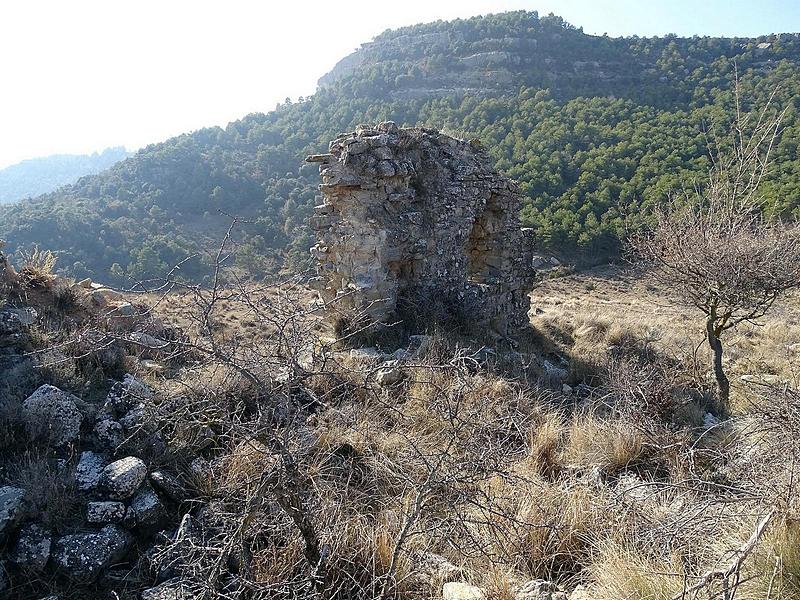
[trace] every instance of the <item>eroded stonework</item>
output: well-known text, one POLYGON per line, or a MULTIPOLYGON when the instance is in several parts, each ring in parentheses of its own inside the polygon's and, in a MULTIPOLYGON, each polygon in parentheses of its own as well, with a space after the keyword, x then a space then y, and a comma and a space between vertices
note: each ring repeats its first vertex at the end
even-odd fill
POLYGON ((477 142, 462 141, 428 128, 401 129, 389 121, 375 127, 360 125, 354 133, 343 134, 330 143, 330 154, 308 156, 307 161, 320 163, 323 203, 316 207, 310 222, 320 241, 310 250, 318 262, 318 277, 313 281, 333 321, 348 311, 362 312, 376 322, 390 323, 426 313, 434 304, 472 322, 486 325, 502 336, 528 322, 528 289, 532 274, 525 257, 528 246, 518 218, 521 203, 515 184, 492 169, 489 158, 477 142))

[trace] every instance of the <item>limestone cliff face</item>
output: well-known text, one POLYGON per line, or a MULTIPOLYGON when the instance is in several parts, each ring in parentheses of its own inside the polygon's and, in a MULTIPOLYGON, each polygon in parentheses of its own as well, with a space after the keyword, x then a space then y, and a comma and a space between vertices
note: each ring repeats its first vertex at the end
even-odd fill
POLYGON ((520 201, 515 184, 493 170, 485 151, 476 143, 456 139, 428 128, 399 129, 391 122, 372 127, 360 125, 355 132, 341 135, 330 144, 330 154, 310 156, 307 160, 320 163, 322 202, 310 220, 320 242, 311 249, 319 264, 316 286, 324 303, 364 311, 374 320, 388 322, 423 311, 431 301, 441 303, 460 316, 489 325, 500 335, 527 322, 529 273, 522 231, 518 219, 520 201))
MULTIPOLYGON (((627 51, 627 42, 620 39, 611 40, 584 34, 578 31, 557 29, 526 32, 522 35, 501 35, 480 39, 468 39, 461 33, 444 30, 435 32, 382 35, 339 61, 332 70, 318 80, 319 88, 333 87, 352 77, 364 78, 366 73, 377 71, 402 74, 387 90, 380 91, 400 100, 437 98, 468 94, 482 97, 516 93, 521 85, 549 88, 555 92, 580 80, 600 92, 613 92, 620 85, 641 84, 656 77, 653 64, 632 57, 627 51)), ((370 94, 370 89, 359 89, 360 94, 370 94)))

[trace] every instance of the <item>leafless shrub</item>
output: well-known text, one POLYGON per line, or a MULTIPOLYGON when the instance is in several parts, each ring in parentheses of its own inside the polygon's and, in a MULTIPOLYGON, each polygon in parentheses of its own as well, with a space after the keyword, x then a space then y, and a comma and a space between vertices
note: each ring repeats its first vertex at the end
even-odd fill
POLYGON ((648 234, 631 236, 630 249, 633 257, 649 266, 657 279, 675 291, 687 305, 695 307, 704 314, 707 340, 713 354, 713 365, 721 402, 726 408, 729 402, 730 383, 723 367, 722 333, 744 322, 756 322, 766 314, 781 294, 800 285, 800 228, 770 221, 764 216, 759 195, 761 182, 769 173, 771 149, 779 133, 782 114, 773 117, 768 103, 760 113, 744 114, 739 110, 737 89, 737 111, 730 128, 731 150, 722 150, 721 142, 710 148, 712 166, 706 185, 688 197, 656 210, 654 216, 656 224, 648 234))

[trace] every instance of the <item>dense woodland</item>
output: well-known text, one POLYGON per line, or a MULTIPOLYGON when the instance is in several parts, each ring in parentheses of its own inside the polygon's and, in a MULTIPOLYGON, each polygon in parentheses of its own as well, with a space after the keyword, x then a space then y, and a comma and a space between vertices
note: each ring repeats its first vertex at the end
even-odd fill
MULTIPOLYGON (((615 258, 625 232, 647 220, 648 208, 701 182, 708 168, 708 144, 725 126, 734 111, 733 84, 737 72, 746 109, 763 106, 776 89, 773 106, 787 109, 774 155, 774 169, 762 188, 769 214, 785 219, 800 218, 800 164, 796 157, 800 134, 800 37, 786 34, 747 39, 697 37, 617 38, 590 36, 554 16, 517 12, 485 17, 422 25, 386 32, 343 61, 323 79, 313 97, 283 103, 267 114, 252 114, 223 128, 208 128, 152 145, 107 171, 40 198, 0 209, 0 235, 14 251, 38 243, 60 253, 60 266, 76 277, 90 276, 119 282, 156 276, 193 253, 210 248, 223 235, 232 214, 247 220, 238 227, 236 262, 253 275, 305 268, 311 236, 304 222, 316 200, 317 166, 303 164, 304 155, 325 150, 329 139, 359 123, 392 120, 402 125, 427 125, 461 137, 481 139, 501 171, 519 181, 524 195, 523 223, 537 230, 540 247, 578 260, 615 258)), ((181 265, 183 275, 198 279, 206 270, 202 256, 181 265)))

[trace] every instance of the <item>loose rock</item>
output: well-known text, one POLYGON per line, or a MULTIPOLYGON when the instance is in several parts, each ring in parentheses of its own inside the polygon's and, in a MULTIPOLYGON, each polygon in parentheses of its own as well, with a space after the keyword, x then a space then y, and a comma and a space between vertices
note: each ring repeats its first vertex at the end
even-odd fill
POLYGON ((9 486, 4 486, 0 488, 0 539, 4 536, 19 519, 23 510, 25 494, 25 490, 21 488, 9 486))
POLYGON ((188 591, 179 578, 176 578, 165 582, 153 588, 143 591, 141 595, 141 600, 192 600, 193 596, 188 591))
POLYGON ((111 463, 104 468, 101 474, 100 481, 101 487, 106 491, 112 499, 121 500, 128 498, 133 495, 143 482, 147 474, 147 468, 145 464, 141 459, 134 457, 127 457, 111 463))
POLYGON ((99 484, 102 472, 106 464, 105 459, 100 455, 90 451, 82 452, 76 468, 75 478, 79 491, 90 491, 96 488, 99 484))
POLYGON ((150 474, 150 479, 153 485, 170 499, 176 502, 181 502, 186 496, 186 491, 177 478, 163 471, 155 471, 150 474))
POLYGON ((27 428, 30 434, 37 438, 45 439, 54 446, 62 446, 75 440, 79 433, 83 417, 76 404, 77 398, 51 385, 43 385, 24 401, 22 408, 23 416, 27 428))
POLYGON ((145 409, 144 405, 140 405, 133 408, 124 415, 119 421, 124 430, 130 432, 145 427, 148 421, 146 409, 145 409))
POLYGON ((98 501, 96 502, 89 502, 87 506, 87 520, 89 523, 98 524, 121 523, 125 517, 126 507, 124 503, 113 501, 98 501))
POLYGON ((461 570, 441 555, 429 552, 419 552, 414 555, 414 561, 416 569, 423 575, 425 582, 429 585, 435 582, 445 582, 454 580, 461 574, 461 570))
POLYGON ((515 592, 515 600, 568 600, 568 595, 560 589, 554 583, 541 579, 537 579, 528 581, 515 592))
POLYGON ((487 596, 481 588, 462 582, 449 582, 444 584, 442 592, 442 596, 443 600, 486 600, 487 596))
POLYGON ((109 391, 107 397, 106 401, 120 415, 128 411, 136 405, 153 397, 153 393, 149 386, 131 374, 126 374, 121 382, 116 382, 109 391))
POLYGON ((398 367, 398 362, 395 360, 384 362, 385 366, 378 370, 375 376, 376 383, 381 386, 388 386, 399 382, 404 376, 403 370, 398 367))
POLYGON ((149 486, 142 486, 136 493, 131 502, 130 508, 134 513, 137 527, 152 528, 159 524, 165 515, 165 511, 164 506, 160 499, 153 489, 149 486))
POLYGON ((60 572, 72 579, 78 581, 93 581, 102 571, 123 558, 130 548, 133 542, 131 534, 116 525, 108 525, 96 533, 77 534, 65 536, 56 541, 53 553, 53 560, 60 572))
POLYGON ((50 532, 36 524, 30 524, 23 528, 20 534, 19 538, 10 555, 10 560, 21 567, 37 571, 43 570, 47 563, 50 556, 52 538, 50 532))
POLYGON ((117 421, 110 419, 103 419, 96 424, 93 432, 96 437, 99 444, 104 448, 111 450, 115 450, 125 441, 125 434, 122 425, 117 421))

